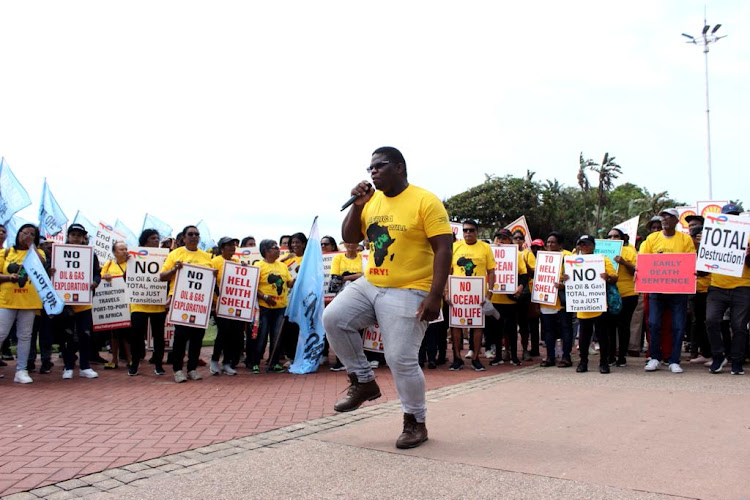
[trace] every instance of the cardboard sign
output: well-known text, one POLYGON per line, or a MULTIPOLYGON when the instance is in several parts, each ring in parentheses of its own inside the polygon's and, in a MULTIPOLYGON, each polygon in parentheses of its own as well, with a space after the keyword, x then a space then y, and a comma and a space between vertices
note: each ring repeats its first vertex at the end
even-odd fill
POLYGON ((480 328, 484 327, 484 315, 482 309, 482 304, 485 299, 485 277, 473 277, 449 276, 450 303, 450 315, 449 326, 453 327, 472 328, 480 328))
POLYGON ((165 305, 168 300, 168 281, 160 281, 159 277, 161 268, 169 253, 168 249, 145 247, 138 247, 129 250, 130 257, 127 262, 125 281, 128 293, 128 300, 132 304, 165 305))
POLYGON ((174 286, 174 291, 168 316, 168 321, 174 324, 199 328, 207 328, 211 310, 215 277, 212 269, 184 263, 177 273, 174 286))
POLYGON ((55 291, 62 297, 66 305, 87 305, 92 303, 92 294, 91 285, 93 278, 93 250, 90 246, 61 244, 53 246, 52 255, 52 266, 56 271, 53 278, 55 291))
POLYGON ((595 242, 595 247, 594 254, 608 256, 616 272, 619 268, 619 264, 615 261, 615 257, 621 256, 624 240, 596 239, 595 242))
POLYGON ((589 255, 573 255, 564 257, 564 272, 569 278, 565 281, 566 307, 566 312, 603 312, 607 311, 606 283, 600 275, 605 272, 605 256, 593 254, 589 255))
POLYGON ((262 258, 259 247, 241 247, 237 248, 234 255, 238 258, 240 263, 246 263, 252 265, 263 259, 262 258))
POLYGON ((495 281, 492 286, 492 293, 497 294, 514 294, 518 286, 518 247, 515 245, 500 245, 498 246, 491 246, 495 261, 495 281))
POLYGON ((329 293, 329 289, 331 278, 331 270, 332 262, 334 258, 337 254, 344 254, 345 252, 338 251, 336 252, 328 252, 322 254, 323 268, 323 285, 324 297, 329 298, 335 297, 336 293, 329 293))
POLYGON ((105 262, 109 260, 113 260, 114 256, 112 252, 113 243, 117 241, 127 241, 127 236, 112 228, 114 227, 103 222, 99 222, 96 229, 96 233, 93 237, 93 245, 94 251, 100 262, 105 262))
POLYGON ((453 234, 457 241, 463 240, 463 223, 450 222, 451 229, 453 234))
POLYGON ((741 277, 744 271, 748 239, 750 235, 750 220, 740 216, 723 214, 719 215, 706 215, 703 232, 696 262, 696 270, 737 277, 741 277))
POLYGON ((686 217, 694 215, 697 215, 696 211, 696 207, 691 207, 683 206, 681 207, 675 207, 679 214, 679 220, 676 228, 677 230, 686 234, 689 234, 689 228, 687 220, 686 222, 686 217))
POLYGON ((614 227, 620 230, 629 236, 629 241, 631 245, 635 245, 636 241, 639 223, 640 216, 638 215, 614 227))
POLYGON ((260 271, 258 267, 245 265, 225 260, 217 305, 216 316, 231 319, 248 322, 253 321, 256 302, 259 276, 260 271))
MULTIPOLYGON (((175 327, 171 323, 165 322, 164 332, 165 352, 173 351, 174 339, 174 333, 175 327)), ((147 350, 152 351, 154 350, 154 339, 152 334, 151 323, 151 317, 148 321, 147 336, 147 350)))
POLYGON ((695 273, 697 257, 695 253, 679 254, 637 254, 637 269, 635 277, 635 292, 640 293, 692 294, 696 292, 696 277, 695 273))
POLYGON ((375 352, 384 353, 384 348, 381 333, 379 325, 375 324, 365 329, 363 337, 363 348, 368 351, 375 352))
POLYGON ((563 254, 559 252, 538 251, 536 258, 536 265, 532 290, 531 291, 531 302, 552 306, 557 303, 558 291, 557 284, 560 279, 560 273, 563 254))
POLYGON ((103 279, 97 289, 92 301, 92 311, 93 327, 94 331, 108 330, 113 329, 126 328, 131 326, 130 310, 126 283, 122 276, 115 276, 108 281, 103 279))
POLYGON ((730 202, 727 200, 714 200, 712 201, 699 201, 696 203, 697 213, 705 218, 706 215, 721 214, 721 208, 730 202))
POLYGON ((524 245, 525 248, 530 248, 532 239, 530 233, 526 220, 525 216, 521 216, 510 224, 506 226, 506 229, 510 230, 512 234, 515 230, 520 230, 524 235, 525 242, 524 245))

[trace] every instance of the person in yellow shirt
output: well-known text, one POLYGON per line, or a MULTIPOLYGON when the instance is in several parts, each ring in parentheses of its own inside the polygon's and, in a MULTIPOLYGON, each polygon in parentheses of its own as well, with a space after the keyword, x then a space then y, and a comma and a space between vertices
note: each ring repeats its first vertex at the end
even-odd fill
MULTIPOLYGON (((478 276, 485 277, 485 298, 489 299, 492 294, 490 290, 495 278, 495 262, 493 252, 489 244, 478 240, 478 225, 476 221, 468 220, 463 222, 463 240, 456 241, 453 245, 453 250, 451 274, 457 276, 478 276)), ((470 352, 472 356, 471 366, 476 371, 486 371, 479 358, 484 328, 470 328, 470 352)), ((463 344, 463 328, 453 327, 451 331, 453 350, 453 363, 449 369, 453 371, 461 369, 464 363, 461 357, 461 351, 463 344)))
MULTIPOLYGON (((223 372, 228 375, 237 375, 232 365, 236 365, 239 361, 242 349, 243 333, 245 322, 216 316, 215 320, 217 329, 217 334, 210 363, 209 370, 213 375, 219 375, 223 372), (223 364, 218 363, 223 353, 223 364)), ((239 240, 228 237, 222 237, 217 244, 220 254, 212 259, 212 264, 217 272, 216 286, 217 290, 221 283, 225 261, 239 262, 239 258, 235 254, 239 240)), ((218 301, 218 294, 214 295, 214 301, 218 301)))
MULTIPOLYGON (((175 382, 180 383, 185 382, 189 379, 201 381, 202 377, 197 371, 199 357, 205 332, 204 328, 194 327, 183 325, 175 325, 172 358, 175 382), (183 372, 183 362, 188 341, 189 343, 187 370, 187 377, 183 372)), ((216 271, 211 262, 211 255, 199 249, 198 245, 200 241, 200 232, 196 226, 188 225, 182 232, 184 245, 174 250, 169 254, 162 267, 160 275, 161 281, 170 281, 170 287, 169 296, 174 294, 174 284, 177 273, 185 264, 191 264, 211 269, 216 275, 216 271)))
MULTIPOLYGON (((27 366, 31 344, 31 339, 34 320, 36 315, 42 308, 41 300, 23 265, 24 260, 31 247, 39 246, 39 229, 31 224, 24 224, 18 229, 14 246, 4 250, 0 249, 0 345, 7 338, 14 323, 16 324, 16 335, 18 339, 17 359, 14 382, 24 384, 33 382, 28 373, 27 366)), ((45 254, 37 249, 42 263, 46 262, 45 254)))
MULTIPOLYGON (((712 363, 709 369, 711 373, 719 373, 727 361, 721 331, 720 323, 728 307, 730 311, 730 323, 732 335, 731 344, 731 375, 744 375, 743 363, 745 356, 745 348, 748 336, 748 323, 750 319, 750 238, 745 243, 745 261, 741 278, 713 273, 708 291, 706 307, 706 326, 712 350, 712 363)), ((722 207, 722 214, 739 215, 742 210, 738 205, 731 203, 722 207)))
MULTIPOLYGON (((556 284, 558 292, 554 306, 540 305, 542 332, 545 341, 546 357, 539 365, 543 367, 550 367, 555 366, 565 368, 572 366, 571 352, 573 347, 574 334, 572 320, 572 313, 567 312, 560 299, 561 294, 564 293, 564 284, 559 280, 556 284), (562 341, 562 353, 560 359, 556 362, 556 343, 558 338, 562 341)), ((546 242, 546 250, 550 252, 558 252, 562 254, 563 258, 573 254, 563 248, 564 238, 562 233, 553 230, 548 236, 546 242)), ((563 277, 563 266, 561 265, 559 279, 563 277)))
POLYGON ((254 374, 260 374, 260 362, 266 349, 267 340, 270 334, 269 360, 268 371, 276 373, 284 373, 284 368, 279 363, 280 353, 280 336, 288 299, 289 288, 293 286, 293 280, 285 263, 279 261, 280 250, 278 244, 273 240, 265 239, 260 242, 259 249, 263 259, 256 264, 260 268, 258 291, 259 321, 257 337, 251 360, 251 369, 254 374))
MULTIPOLYGON (((687 312, 688 294, 673 294, 649 293, 648 298, 649 311, 648 316, 650 359, 644 369, 649 372, 658 370, 663 356, 661 344, 661 329, 662 315, 665 310, 670 309, 672 316, 672 343, 671 352, 668 356, 669 370, 673 373, 683 373, 680 364, 680 358, 687 320, 687 312)), ((638 253, 645 254, 668 253, 695 253, 696 250, 690 235, 676 231, 676 227, 679 222, 679 213, 675 208, 662 210, 660 214, 662 225, 662 230, 651 233, 641 245, 638 253)))
MULTIPOLYGON (((517 300, 528 285, 528 271, 522 253, 518 251, 518 286, 514 294, 492 294, 491 302, 500 315, 500 319, 496 321, 489 320, 493 328, 488 328, 496 346, 496 355, 490 362, 491 367, 503 364, 505 360, 509 360, 513 365, 518 366, 522 364, 517 355, 518 335, 518 307, 517 300), (501 349, 501 340, 505 342, 505 355, 501 349)), ((494 236, 494 245, 508 245, 513 244, 511 232, 507 229, 500 229, 494 236)), ((491 345, 492 341, 486 342, 491 345)))
MULTIPOLYGON (((109 334, 112 358, 111 362, 103 364, 105 369, 113 369, 117 368, 119 356, 119 348, 122 347, 126 358, 128 369, 128 375, 133 376, 138 375, 138 368, 132 361, 131 351, 138 351, 139 347, 138 345, 131 346, 132 337, 131 328, 127 327, 101 332, 109 334)), ((124 277, 126 270, 129 256, 127 244, 121 241, 115 241, 112 246, 112 251, 114 259, 107 261, 102 268, 101 273, 101 278, 106 281, 110 281, 115 277, 124 277)))
POLYGON ((621 297, 622 305, 620 313, 615 315, 612 327, 609 331, 609 350, 606 354, 610 365, 621 367, 628 365, 626 359, 630 338, 630 328, 632 317, 638 302, 638 295, 635 291, 634 278, 636 268, 637 250, 626 241, 624 232, 617 228, 613 228, 608 232, 607 239, 623 241, 621 255, 614 257, 614 261, 618 263, 618 276, 617 287, 621 297))
MULTIPOLYGON (((600 361, 599 372, 607 375, 610 371, 607 355, 609 347, 608 322, 611 322, 611 317, 608 312, 576 312, 579 324, 579 348, 580 362, 575 372, 583 373, 588 371, 588 360, 590 343, 595 333, 600 342, 600 361)), ((595 245, 595 239, 589 235, 581 235, 576 242, 576 247, 580 255, 590 255, 594 253, 595 245)), ((618 276, 610 259, 604 256, 605 270, 600 276, 607 284, 617 284, 618 276)), ((569 280, 568 275, 563 275, 562 282, 569 280)))

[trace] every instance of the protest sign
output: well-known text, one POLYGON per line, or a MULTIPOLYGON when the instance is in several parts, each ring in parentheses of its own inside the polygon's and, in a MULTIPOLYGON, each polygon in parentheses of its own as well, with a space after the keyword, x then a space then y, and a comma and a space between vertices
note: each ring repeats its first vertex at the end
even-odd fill
POLYGON ((122 328, 126 328, 131 326, 130 308, 127 293, 127 287, 125 281, 122 276, 114 276, 109 281, 103 279, 97 288, 92 303, 92 308, 93 330, 97 331, 122 328))
POLYGON ((346 252, 328 252, 322 254, 323 270, 323 289, 325 298, 332 298, 337 294, 329 291, 330 284, 331 280, 331 268, 332 262, 334 258, 337 254, 343 254, 346 252))
POLYGON ((697 215, 696 211, 696 207, 689 206, 684 206, 680 207, 675 207, 679 215, 679 220, 676 229, 681 232, 689 234, 689 226, 686 217, 690 216, 697 215))
POLYGON ((178 325, 201 328, 206 328, 209 320, 215 280, 213 269, 184 263, 177 273, 174 286, 174 291, 168 316, 169 322, 178 325))
POLYGON ((259 261, 263 259, 260 252, 259 247, 241 247, 237 248, 234 255, 238 258, 240 263, 246 263, 251 265, 255 265, 259 261))
POLYGON ((560 279, 560 272, 562 264, 562 253, 556 252, 538 251, 536 258, 536 264, 533 286, 531 292, 531 302, 552 306, 556 305, 558 294, 557 284, 560 279))
POLYGON ((101 263, 103 263, 114 258, 112 251, 113 243, 117 241, 127 241, 127 236, 114 229, 114 227, 99 221, 96 227, 96 232, 93 238, 93 245, 94 251, 101 263))
POLYGON ((146 247, 137 247, 129 250, 130 257, 127 262, 125 282, 127 286, 128 300, 132 304, 165 305, 168 300, 168 282, 159 280, 160 271, 169 253, 169 249, 146 247))
POLYGON ((526 248, 530 248, 532 239, 530 233, 526 220, 525 216, 522 216, 517 219, 505 227, 512 233, 519 229, 523 233, 525 241, 524 246, 526 248))
POLYGON ((245 265, 225 260, 217 305, 216 316, 231 319, 248 322, 253 321, 255 304, 257 299, 257 290, 260 271, 258 267, 245 265))
POLYGON ((697 257, 695 253, 678 254, 663 253, 665 254, 638 254, 636 263, 635 288, 636 293, 694 294, 696 289, 696 277, 695 273, 697 257))
POLYGON ((53 246, 52 255, 52 266, 56 271, 53 277, 54 287, 57 292, 63 299, 66 305, 86 305, 92 303, 92 294, 91 285, 93 278, 93 250, 90 246, 61 244, 53 246))
MULTIPOLYGON (((58 315, 63 312, 64 306, 63 299, 55 292, 53 284, 41 259, 35 246, 32 244, 23 261, 23 268, 26 272, 31 283, 36 290, 45 311, 50 316, 58 315)), ((23 287, 19 282, 19 289, 25 288, 25 284, 23 287)))
POLYGON ((449 276, 450 306, 450 317, 449 326, 466 328, 473 327, 480 328, 484 327, 484 314, 482 310, 482 304, 485 299, 485 277, 473 277, 449 276))
POLYGON ((450 222, 451 229, 453 234, 457 241, 465 239, 463 237, 463 225, 462 223, 450 222))
POLYGON ((492 293, 499 294, 514 294, 518 287, 518 247, 515 245, 500 245, 498 246, 491 246, 495 261, 495 281, 492 286, 492 293))
POLYGON ((631 245, 635 245, 638 229, 640 216, 638 215, 621 223, 614 227, 620 230, 629 236, 629 241, 631 245))
POLYGON ((744 271, 748 240, 750 236, 750 220, 744 217, 726 214, 720 215, 706 215, 704 224, 702 236, 697 258, 696 270, 737 277, 741 277, 744 271))
POLYGON ((697 214, 704 217, 709 214, 720 214, 723 206, 729 203, 727 200, 714 200, 712 201, 698 201, 696 204, 696 210, 697 214))
MULTIPOLYGON (((164 327, 164 335, 165 351, 172 351, 174 342, 174 331, 175 327, 167 321, 164 327)), ((149 318, 148 322, 147 335, 147 348, 150 352, 154 350, 154 340, 152 332, 151 324, 152 318, 149 318)))
POLYGON ((595 239, 595 247, 594 254, 608 256, 616 272, 619 268, 619 264, 615 261, 615 257, 621 256, 624 240, 602 239, 595 239))
POLYGON ((376 325, 372 325, 364 330, 363 341, 363 348, 368 351, 382 353, 384 352, 384 348, 381 334, 380 330, 379 325, 375 324, 376 325))
POLYGON ((604 255, 589 254, 591 255, 573 255, 564 257, 564 273, 569 278, 565 281, 566 307, 566 312, 603 312, 607 311, 606 283, 601 276, 605 271, 605 259, 604 255))

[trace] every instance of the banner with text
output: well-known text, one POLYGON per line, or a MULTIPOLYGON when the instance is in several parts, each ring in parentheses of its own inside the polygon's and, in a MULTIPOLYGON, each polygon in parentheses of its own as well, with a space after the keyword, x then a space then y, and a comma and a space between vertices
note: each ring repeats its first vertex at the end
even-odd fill
POLYGON ((601 276, 605 271, 605 255, 590 254, 592 255, 573 255, 564 257, 564 272, 569 278, 565 281, 566 307, 566 312, 607 312, 606 282, 601 276))
POLYGON ((184 263, 177 273, 171 305, 168 317, 170 323, 192 327, 207 328, 210 315, 215 281, 213 269, 184 263))
POLYGON ((463 240, 463 224, 464 223, 450 222, 451 229, 453 234, 457 241, 463 240))
POLYGON ((127 294, 127 287, 125 281, 122 276, 117 276, 108 281, 103 279, 97 288, 92 303, 92 311, 93 327, 94 331, 124 328, 131 327, 130 309, 127 294))
POLYGON ((263 260, 258 246, 254 247, 241 247, 237 248, 234 255, 238 258, 240 263, 246 263, 252 265, 261 260, 263 260))
POLYGON ((531 291, 531 302, 552 306, 556 305, 558 294, 557 284, 559 281, 561 272, 563 254, 559 252, 538 251, 536 258, 536 265, 532 290, 531 291))
POLYGON ((168 282, 159 280, 161 268, 169 253, 169 249, 148 247, 137 247, 129 250, 130 257, 127 262, 125 282, 127 286, 128 299, 131 304, 164 305, 168 303, 168 282))
POLYGON ((114 229, 114 227, 103 222, 98 222, 95 235, 89 235, 89 237, 93 237, 93 245, 94 251, 102 265, 107 261, 113 259, 112 247, 114 242, 119 241, 127 242, 127 236, 114 229))
POLYGON ((450 313, 449 326, 453 327, 472 328, 480 328, 484 327, 484 315, 482 309, 482 304, 485 299, 485 277, 473 277, 449 276, 450 306, 450 313))
POLYGON ((594 254, 608 256, 615 270, 618 271, 620 265, 615 261, 615 257, 621 256, 624 240, 599 239, 595 239, 595 247, 594 254))
POLYGON ((721 208, 730 202, 727 200, 713 200, 711 201, 698 201, 696 204, 697 214, 706 217, 706 215, 721 214, 721 208))
POLYGON ((666 254, 637 254, 637 269, 635 277, 635 292, 640 293, 692 294, 696 291, 696 277, 695 273, 697 257, 695 253, 675 254, 664 253, 666 254))
POLYGON ((239 264, 231 261, 225 261, 217 304, 216 316, 231 319, 248 322, 252 322, 254 318, 254 311, 257 298, 257 290, 260 271, 258 267, 239 264))
POLYGON ((338 252, 328 252, 322 254, 323 270, 323 282, 324 298, 332 298, 337 294, 329 291, 331 279, 331 270, 332 262, 334 258, 337 254, 344 254, 345 252, 336 251, 338 252))
POLYGON ((750 238, 750 220, 744 217, 726 214, 719 215, 706 215, 696 265, 696 270, 737 277, 741 277, 744 271, 747 252, 748 239, 750 238))
POLYGON ((66 305, 87 305, 92 303, 92 294, 91 285, 93 278, 93 250, 90 246, 61 244, 53 245, 52 256, 52 266, 56 271, 53 277, 54 287, 57 292, 63 299, 66 305))
POLYGON ((495 281, 492 286, 492 293, 499 294, 514 294, 518 286, 518 247, 515 245, 499 245, 497 246, 491 246, 495 261, 495 281))
POLYGON ((524 235, 525 243, 524 242, 525 248, 530 248, 532 239, 525 216, 522 216, 517 219, 505 227, 512 233, 517 230, 521 230, 524 235))
POLYGON ((696 211, 696 207, 692 206, 683 206, 679 207, 675 207, 679 215, 679 221, 677 225, 677 230, 686 234, 689 234, 689 228, 688 221, 685 219, 689 216, 697 215, 696 211))
MULTIPOLYGON (((164 328, 164 336, 165 352, 172 351, 174 343, 174 325, 166 321, 164 328)), ((152 332, 151 322, 153 318, 151 316, 148 321, 147 336, 147 350, 152 351, 154 350, 154 340, 152 332)))

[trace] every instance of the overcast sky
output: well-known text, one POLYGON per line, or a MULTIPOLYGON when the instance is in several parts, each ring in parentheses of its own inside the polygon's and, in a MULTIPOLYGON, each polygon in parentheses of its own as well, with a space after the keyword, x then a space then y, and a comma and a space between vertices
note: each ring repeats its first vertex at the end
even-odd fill
MULTIPOLYGON (((35 222, 44 176, 71 221, 79 208, 92 222, 121 220, 139 233, 145 211, 158 216, 176 228, 205 219, 215 240, 222 235, 268 237, 309 229, 314 215, 321 215, 321 232, 340 238, 340 207, 357 181, 364 179, 372 150, 385 144, 400 148, 407 160, 410 181, 446 198, 483 182, 485 174, 521 176, 531 169, 538 179, 554 178, 575 186, 579 152, 598 161, 607 150, 624 169, 620 182, 632 182, 688 202, 707 198, 704 62, 700 47, 685 44, 681 33, 699 34, 703 24, 703 1, 449 2, 293 2, 163 2, 153 0, 124 2, 0 2, 0 151, 35 203, 18 215, 35 222)), ((718 34, 730 35, 710 47, 710 69, 714 197, 750 201, 750 175, 743 143, 748 140, 750 108, 750 1, 708 1, 708 24, 723 23, 718 34)))

